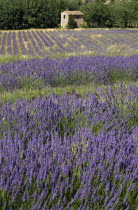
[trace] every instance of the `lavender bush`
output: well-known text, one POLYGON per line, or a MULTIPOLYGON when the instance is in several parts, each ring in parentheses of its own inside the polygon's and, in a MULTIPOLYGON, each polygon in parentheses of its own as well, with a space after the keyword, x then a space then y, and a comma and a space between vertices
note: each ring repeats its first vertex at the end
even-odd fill
POLYGON ((96 56, 92 57, 88 56, 80 57, 71 57, 67 59, 64 58, 60 59, 54 59, 46 58, 41 60, 39 59, 32 59, 28 61, 16 61, 12 63, 5 63, 0 65, 0 81, 1 91, 8 90, 13 90, 17 88, 22 88, 26 87, 31 88, 41 88, 45 86, 49 86, 49 85, 54 87, 59 86, 63 87, 69 85, 83 85, 88 83, 105 84, 110 84, 114 83, 118 81, 136 81, 138 78, 138 54, 130 57, 124 57, 120 56, 116 57, 112 57, 96 56))
POLYGON ((97 93, 88 93, 83 99, 75 94, 71 96, 67 94, 63 96, 50 95, 49 97, 45 97, 37 98, 31 101, 22 101, 18 100, 14 105, 8 101, 4 106, 1 102, 0 123, 0 196, 1 205, 3 209, 76 209, 107 209, 137 209, 138 167, 138 156, 137 152, 138 146, 138 121, 137 117, 138 87, 127 87, 121 85, 116 88, 113 86, 97 91, 97 93))

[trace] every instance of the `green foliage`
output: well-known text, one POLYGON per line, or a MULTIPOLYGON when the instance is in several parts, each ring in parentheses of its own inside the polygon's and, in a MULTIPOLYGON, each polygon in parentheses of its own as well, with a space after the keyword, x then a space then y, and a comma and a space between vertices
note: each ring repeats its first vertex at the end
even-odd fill
POLYGON ((39 56, 39 55, 34 56, 26 55, 28 56, 20 55, 10 55, 6 56, 0 56, 0 64, 3 63, 10 62, 18 60, 28 60, 32 58, 41 58, 39 59, 43 58, 43 56, 39 56))
POLYGON ((66 28, 69 29, 73 29, 77 27, 77 24, 75 20, 74 21, 72 14, 70 17, 69 15, 69 20, 67 25, 66 28))
POLYGON ((87 22, 84 21, 81 25, 82 28, 88 28, 88 26, 87 22))
POLYGON ((99 132, 103 127, 103 123, 99 121, 99 122, 94 125, 92 129, 92 130, 94 134, 98 134, 99 132))
MULTIPOLYGON (((121 0, 123 1, 115 0, 111 0, 109 4, 105 4, 100 0, 53 0, 15 0, 10 2, 5 0, 0 0, 0 29, 12 29, 35 28, 51 28, 58 27, 60 20, 60 16, 61 12, 62 12, 68 8, 68 10, 79 10, 84 12, 84 18, 86 23, 81 27, 87 27, 87 25, 90 27, 138 27, 138 0, 121 0)), ((71 23, 71 29, 73 27, 71 23)))
POLYGON ((116 0, 111 0, 110 3, 106 4, 98 0, 97 0, 93 2, 88 1, 88 3, 83 5, 82 5, 81 9, 84 14, 84 18, 87 23, 89 27, 110 27, 108 28, 115 27, 120 27, 124 28, 129 27, 137 27, 138 17, 137 8, 138 10, 138 2, 136 2, 136 0, 125 1, 121 1, 119 2, 116 0))
POLYGON ((0 29, 12 29, 33 28, 52 28, 57 27, 60 22, 60 13, 68 8, 71 10, 79 10, 79 8, 80 0, 75 1, 69 0, 71 1, 65 0, 16 0, 9 2, 4 0, 0 0, 0 29))
POLYGON ((109 74, 110 81, 111 83, 115 83, 121 81, 127 81, 128 82, 133 80, 133 78, 132 71, 130 70, 125 71, 127 72, 122 72, 118 69, 114 69, 116 70, 111 70, 109 74))
POLYGON ((108 9, 106 5, 102 2, 98 1, 99 2, 95 1, 97 2, 87 4, 85 7, 85 4, 82 8, 82 10, 84 14, 84 18, 87 23, 89 27, 106 27, 111 24, 110 18, 110 14, 108 9))
POLYGON ((26 78, 28 77, 21 77, 23 78, 18 78, 20 82, 22 88, 28 89, 32 88, 31 89, 39 88, 38 89, 43 87, 44 85, 44 81, 41 79, 34 79, 32 76, 32 78, 30 77, 26 78))

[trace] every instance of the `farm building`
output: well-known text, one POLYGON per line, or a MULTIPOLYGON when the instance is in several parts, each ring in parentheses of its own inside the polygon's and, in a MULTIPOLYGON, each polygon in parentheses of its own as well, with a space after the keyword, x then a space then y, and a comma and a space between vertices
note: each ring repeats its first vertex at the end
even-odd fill
POLYGON ((68 24, 69 18, 71 15, 73 18, 76 22, 76 24, 78 28, 82 26, 81 25, 83 22, 83 13, 80 11, 65 11, 61 13, 61 27, 63 27, 63 28, 68 24))

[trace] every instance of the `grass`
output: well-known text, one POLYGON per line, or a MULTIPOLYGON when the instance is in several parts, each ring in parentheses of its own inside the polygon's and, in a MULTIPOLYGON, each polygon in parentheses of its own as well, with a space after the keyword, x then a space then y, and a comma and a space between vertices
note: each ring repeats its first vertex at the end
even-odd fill
POLYGON ((73 86, 59 87, 52 88, 50 87, 46 87, 41 89, 35 88, 37 89, 31 89, 26 88, 22 89, 16 89, 16 90, 12 92, 8 91, 6 93, 6 91, 0 94, 1 101, 4 103, 8 101, 9 100, 14 102, 15 101, 19 99, 24 100, 31 100, 36 97, 40 97, 44 95, 49 96, 47 95, 54 94, 59 95, 63 95, 67 93, 70 94, 76 93, 82 96, 84 96, 87 92, 91 91, 95 91, 94 90, 96 86, 94 85, 87 85, 75 87, 72 85, 73 86))
MULTIPOLYGON (((49 87, 45 87, 41 89, 36 88, 34 89, 29 88, 17 89, 11 92, 12 91, 5 91, 1 93, 0 94, 0 98, 2 103, 6 103, 9 99, 12 102, 14 102, 19 99, 22 100, 31 100, 37 97, 40 97, 45 95, 48 96, 51 94, 62 95, 67 94, 71 95, 75 93, 79 95, 81 97, 85 96, 88 92, 97 92, 98 89, 105 88, 103 89, 107 88, 107 85, 99 85, 92 83, 94 84, 87 84, 82 86, 78 86, 74 87, 74 85, 72 85, 64 87, 53 87, 55 88, 49 87)), ((138 86, 138 81, 134 82, 126 82, 124 83, 126 87, 129 85, 134 86, 138 86)), ((116 87, 120 85, 120 83, 116 83, 115 86, 116 87)))
MULTIPOLYGON (((0 56, 0 64, 4 63, 9 62, 20 60, 28 60, 34 58, 42 59, 46 57, 45 56, 35 55, 36 56, 32 56, 26 55, 28 56, 22 55, 6 55, 4 56, 0 56)), ((59 57, 60 58, 69 58, 71 56, 78 56, 78 53, 74 52, 70 52, 72 53, 55 53, 57 54, 53 53, 52 55, 52 53, 48 56, 46 56, 54 59, 59 57)), ((79 56, 93 56, 97 54, 93 51, 85 51, 87 52, 80 53, 79 56)))
MULTIPOLYGON (((36 55, 35 56, 31 56, 27 55, 28 56, 22 55, 6 55, 4 56, 0 56, 0 64, 4 63, 9 62, 20 60, 28 60, 34 58, 42 59, 46 57, 44 56, 36 55)), ((78 56, 78 53, 76 52, 72 52, 68 53, 64 54, 66 53, 52 53, 48 56, 47 57, 49 57, 53 59, 58 58, 69 58, 71 56, 78 56)), ((96 53, 93 51, 87 51, 80 53, 79 56, 96 56, 96 53)))
POLYGON ((41 56, 36 55, 38 56, 31 56, 17 55, 7 55, 5 56, 0 56, 0 64, 7 62, 10 62, 18 60, 28 60, 32 58, 44 58, 41 56))

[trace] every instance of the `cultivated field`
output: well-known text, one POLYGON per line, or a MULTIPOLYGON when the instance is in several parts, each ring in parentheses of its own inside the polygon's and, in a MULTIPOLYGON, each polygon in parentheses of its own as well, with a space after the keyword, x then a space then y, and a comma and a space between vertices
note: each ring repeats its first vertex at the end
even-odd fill
POLYGON ((138 30, 102 30, 82 30, 78 31, 68 30, 50 31, 42 30, 17 31, 5 32, 0 32, 1 48, 0 55, 3 56, 13 55, 28 56, 40 56, 61 55, 63 56, 64 54, 71 55, 107 55, 111 56, 120 55, 128 56, 138 54, 138 43, 137 39, 138 35, 138 30))
POLYGON ((138 173, 138 59, 138 44, 137 40, 138 30, 100 30, 64 31, 52 31, 38 30, 6 32, 0 32, 1 42, 0 87, 0 206, 0 210, 10 209, 31 210, 41 209, 47 210, 138 210, 138 173), (17 60, 25 57, 28 60, 17 60))

